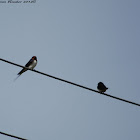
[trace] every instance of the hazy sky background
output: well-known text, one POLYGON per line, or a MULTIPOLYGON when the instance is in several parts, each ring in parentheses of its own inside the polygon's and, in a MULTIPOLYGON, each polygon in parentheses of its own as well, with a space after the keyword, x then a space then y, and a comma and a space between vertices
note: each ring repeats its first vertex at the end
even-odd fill
MULTIPOLYGON (((140 0, 42 0, 38 0, 33 4, 0 4, 0 57, 19 64, 24 65, 28 62, 31 57, 35 55, 38 59, 38 64, 35 69, 94 89, 97 89, 97 83, 103 81, 109 89, 106 93, 135 102, 140 103, 140 12, 140 0)), ((122 140, 140 140, 140 107, 129 104, 70 85, 30 71, 24 73, 15 83, 14 80, 21 68, 2 62, 0 62, 0 66, 1 70, 0 75, 0 96, 0 131, 22 137, 31 140, 122 140)), ((0 140, 10 140, 14 139, 6 136, 0 135, 0 140)))

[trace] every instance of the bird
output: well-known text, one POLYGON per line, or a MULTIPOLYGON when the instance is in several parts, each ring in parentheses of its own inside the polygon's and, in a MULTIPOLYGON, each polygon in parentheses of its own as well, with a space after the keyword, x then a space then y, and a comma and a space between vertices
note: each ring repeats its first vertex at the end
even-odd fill
POLYGON ((97 86, 97 88, 99 91, 100 92, 105 92, 108 88, 103 84, 105 83, 99 82, 97 86))
MULTIPOLYGON (((25 66, 26 67, 33 70, 34 68, 37 64, 37 57, 35 56, 33 56, 28 62, 25 66)), ((29 69, 24 68, 17 74, 18 76, 15 80, 23 73, 27 71, 29 69)))

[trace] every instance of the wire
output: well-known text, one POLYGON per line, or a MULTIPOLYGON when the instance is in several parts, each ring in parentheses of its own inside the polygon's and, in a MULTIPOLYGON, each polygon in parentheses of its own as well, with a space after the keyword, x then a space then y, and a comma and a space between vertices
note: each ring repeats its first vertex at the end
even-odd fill
POLYGON ((19 137, 9 134, 2 132, 0 132, 0 134, 4 135, 18 139, 23 140, 28 140, 20 137, 19 137))
POLYGON ((106 93, 103 93, 93 89, 80 85, 66 80, 53 76, 39 71, 32 69, 34 70, 27 68, 29 67, 25 67, 21 65, 8 61, 0 58, 0 60, 13 65, 20 67, 25 68, 34 72, 41 74, 45 76, 47 76, 54 79, 67 83, 78 87, 83 88, 87 90, 88 90, 101 94, 109 97, 112 98, 125 102, 131 104, 138 106, 140 106, 140 104, 134 102, 124 99, 114 96, 110 95, 106 93))

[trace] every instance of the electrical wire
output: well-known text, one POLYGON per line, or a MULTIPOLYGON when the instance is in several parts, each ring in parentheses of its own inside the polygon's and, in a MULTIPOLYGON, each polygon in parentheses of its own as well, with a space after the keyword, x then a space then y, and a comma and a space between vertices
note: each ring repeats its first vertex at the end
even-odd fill
POLYGON ((23 140, 28 140, 17 136, 16 136, 2 132, 0 132, 0 134, 4 135, 18 139, 23 140))
POLYGON ((34 72, 38 73, 42 75, 47 76, 54 79, 67 83, 78 87, 83 88, 87 90, 92 91, 98 93, 102 95, 109 96, 107 97, 113 98, 117 100, 118 100, 131 104, 138 106, 140 106, 140 104, 134 102, 124 99, 114 96, 110 95, 106 93, 103 93, 93 89, 89 88, 85 86, 83 86, 79 84, 74 83, 60 78, 47 74, 33 69, 34 70, 27 68, 29 67, 25 67, 21 65, 8 61, 4 59, 0 58, 1 61, 14 65, 19 67, 26 68, 28 70, 30 70, 34 72))

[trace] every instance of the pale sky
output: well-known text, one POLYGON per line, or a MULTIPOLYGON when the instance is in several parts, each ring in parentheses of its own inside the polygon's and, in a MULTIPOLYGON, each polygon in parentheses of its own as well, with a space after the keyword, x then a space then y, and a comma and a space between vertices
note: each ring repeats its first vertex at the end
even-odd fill
MULTIPOLYGON (((38 63, 35 69, 51 75, 83 85, 96 90, 98 82, 102 82, 109 88, 106 93, 135 102, 140 104, 139 80, 140 78, 140 66, 139 62, 140 58, 140 0, 42 0, 35 3, 5 4, 0 3, 0 58, 1 58, 23 65, 27 63, 31 57, 35 55, 38 59, 38 63)), ((11 134, 31 140, 122 140, 140 140, 140 107, 119 101, 93 92, 58 81, 30 71, 25 72, 19 79, 13 82, 21 68, 2 62, 0 62, 1 69, 0 78, 1 91, 0 106, 0 131, 11 134)), ((0 140, 11 140, 14 139, 6 136, 0 135, 0 140)))

